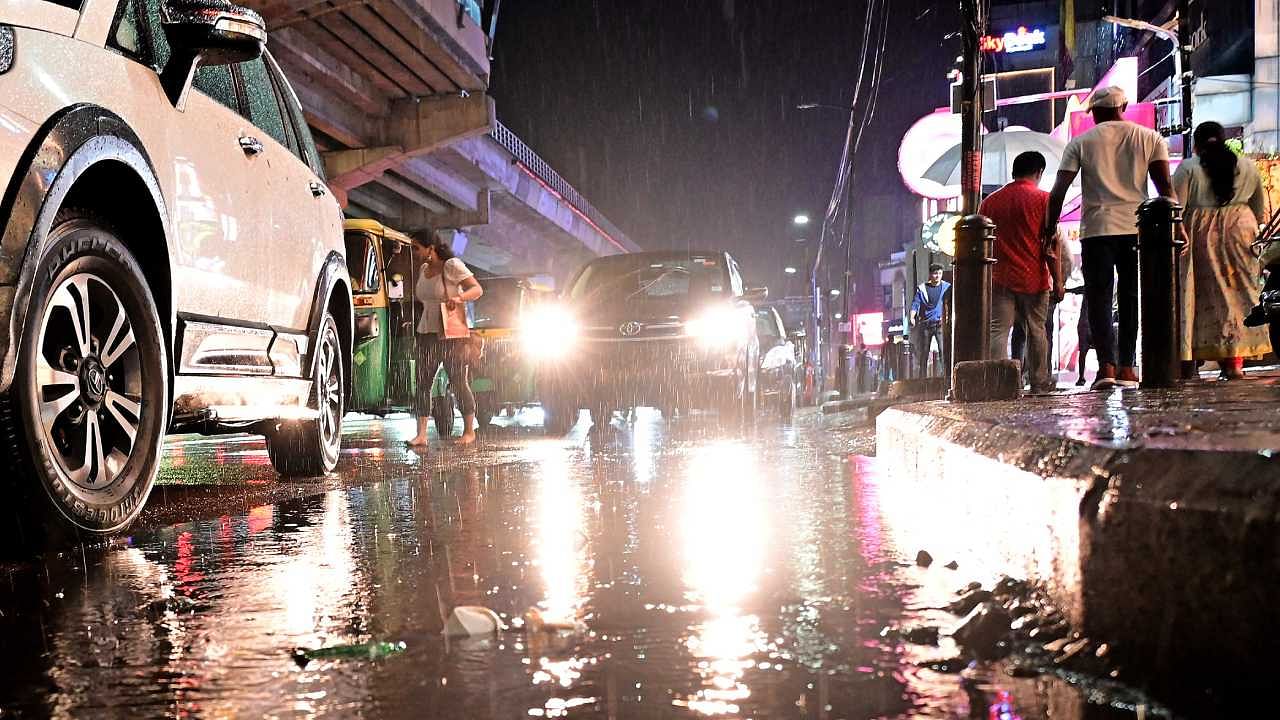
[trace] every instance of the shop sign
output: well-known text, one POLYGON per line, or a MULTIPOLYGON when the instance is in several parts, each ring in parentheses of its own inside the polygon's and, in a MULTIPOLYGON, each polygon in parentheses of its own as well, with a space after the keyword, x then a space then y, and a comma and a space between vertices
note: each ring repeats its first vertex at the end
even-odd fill
POLYGON ((1020 27, 1014 32, 1008 32, 1001 36, 988 35, 981 37, 979 42, 981 51, 989 53, 1003 53, 1010 54, 1027 52, 1044 47, 1047 41, 1045 31, 1040 28, 1029 29, 1025 27, 1020 27))

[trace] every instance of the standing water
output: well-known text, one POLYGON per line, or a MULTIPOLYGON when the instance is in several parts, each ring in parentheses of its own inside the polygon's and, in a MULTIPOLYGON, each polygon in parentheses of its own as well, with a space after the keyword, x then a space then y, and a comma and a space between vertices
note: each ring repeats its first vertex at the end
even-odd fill
POLYGON ((138 532, 113 544, 9 569, 0 590, 0 629, 6 650, 0 663, 0 717, 109 717, 666 718, 694 717, 805 718, 1117 718, 1142 716, 1133 703, 1047 675, 1015 679, 998 664, 966 664, 949 635, 960 619, 943 609, 969 581, 991 582, 937 562, 925 569, 913 563, 918 547, 901 547, 894 515, 912 511, 886 484, 873 459, 852 453, 849 431, 812 422, 780 430, 764 424, 747 437, 723 438, 698 416, 672 424, 643 411, 633 423, 590 438, 579 433, 562 440, 521 438, 516 462, 448 471, 421 471, 229 515, 138 532), (454 606, 492 607, 507 628, 496 636, 450 637, 442 632, 454 606))

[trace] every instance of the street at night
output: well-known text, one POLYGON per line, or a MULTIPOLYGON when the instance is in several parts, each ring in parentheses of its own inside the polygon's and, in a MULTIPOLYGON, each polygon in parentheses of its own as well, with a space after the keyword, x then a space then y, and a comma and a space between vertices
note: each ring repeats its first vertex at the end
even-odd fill
POLYGON ((299 718, 443 719, 1182 720, 1273 717, 1280 592, 1280 0, 0 0, 0 719, 299 718))
POLYGON ((958 521, 954 545, 929 545, 938 561, 926 569, 916 564, 917 543, 938 537, 921 527, 911 509, 922 500, 895 488, 872 456, 872 435, 849 415, 804 414, 792 428, 764 422, 746 434, 723 435, 713 415, 666 421, 644 409, 630 422, 619 416, 606 433, 591 432, 587 417, 565 439, 548 439, 518 423, 493 430, 474 451, 431 449, 424 459, 400 446, 411 420, 354 419, 336 477, 316 484, 282 484, 272 476, 261 442, 174 438, 166 448, 164 468, 145 517, 126 538, 7 569, 0 591, 0 631, 7 638, 0 706, 13 717, 246 717, 349 716, 458 718, 715 716, 833 718, 982 716, 1007 692, 1023 718, 1138 717, 1121 709, 1144 701, 1121 685, 1054 675, 1052 660, 1037 679, 1013 678, 1001 663, 967 670, 951 637, 962 616, 945 609, 971 581, 995 584, 989 567, 944 567, 966 544, 958 521), (441 631, 453 606, 491 607, 508 629, 475 637, 446 637, 441 631), (401 642, 404 650, 371 659, 366 648, 298 663, 295 650, 401 642))

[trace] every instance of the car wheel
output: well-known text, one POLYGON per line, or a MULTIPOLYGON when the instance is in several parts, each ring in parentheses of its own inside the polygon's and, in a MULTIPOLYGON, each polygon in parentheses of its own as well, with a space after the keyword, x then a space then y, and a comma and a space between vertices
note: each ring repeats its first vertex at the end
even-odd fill
POLYGON ((318 412, 314 419, 281 421, 267 437, 268 452, 273 465, 283 477, 311 477, 325 474, 335 469, 340 451, 342 419, 345 411, 343 391, 343 376, 342 347, 335 320, 327 311, 321 323, 313 366, 313 388, 309 406, 318 412))
POLYGON ((95 536, 122 529, 141 512, 158 470, 168 415, 168 366, 158 312, 139 264, 118 237, 101 223, 66 210, 58 215, 35 274, 12 387, 0 408, 0 417, 19 478, 9 483, 20 510, 9 515, 17 547, 38 547, 61 540, 61 529, 95 536))
POLYGON ((591 408, 591 417, 594 430, 600 431, 610 426, 615 412, 611 406, 603 404, 597 404, 591 408))
POLYGON ((549 402, 544 401, 542 405, 544 412, 543 426, 545 433, 555 435, 563 435, 571 429, 578 419, 579 409, 570 403, 553 401, 549 402))
POLYGON ((753 388, 750 376, 745 376, 742 382, 741 393, 741 410, 740 415, 744 426, 748 426, 754 423, 759 405, 759 398, 760 386, 757 380, 753 388))
POLYGON ((455 405, 452 393, 447 388, 443 395, 432 397, 431 408, 431 416, 438 436, 442 441, 451 437, 454 423, 455 405))
POLYGON ((797 392, 794 381, 786 381, 785 386, 779 394, 779 412, 782 423, 788 423, 792 422, 796 408, 797 392))
POLYGON ((475 394, 476 412, 476 430, 487 428, 496 413, 496 402, 492 390, 475 394))

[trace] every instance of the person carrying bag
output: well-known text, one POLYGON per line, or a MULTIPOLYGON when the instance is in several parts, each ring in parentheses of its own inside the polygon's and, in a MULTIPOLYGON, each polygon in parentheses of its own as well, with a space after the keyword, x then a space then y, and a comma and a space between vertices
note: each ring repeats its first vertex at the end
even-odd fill
POLYGON ((417 434, 405 444, 420 449, 428 444, 427 430, 431 413, 431 390, 437 370, 442 363, 464 419, 464 432, 455 442, 460 446, 475 442, 475 400, 470 387, 469 366, 479 357, 478 338, 472 337, 467 321, 465 304, 482 297, 483 289, 462 260, 456 257, 449 245, 435 238, 431 231, 426 230, 413 234, 416 245, 425 255, 415 283, 414 295, 422 310, 415 328, 417 344, 416 381, 414 411, 417 422, 417 434))

